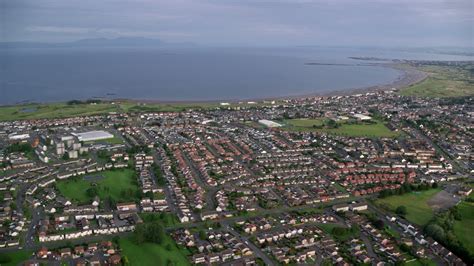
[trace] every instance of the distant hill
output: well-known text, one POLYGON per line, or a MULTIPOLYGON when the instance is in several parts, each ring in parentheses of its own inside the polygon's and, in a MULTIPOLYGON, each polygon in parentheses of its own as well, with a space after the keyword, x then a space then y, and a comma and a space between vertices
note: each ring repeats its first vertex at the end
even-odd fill
POLYGON ((171 43, 165 42, 159 39, 153 39, 141 37, 120 37, 118 38, 96 38, 77 40, 79 41, 56 43, 28 42, 0 42, 0 49, 23 48, 84 48, 88 47, 92 48, 94 47, 98 48, 113 47, 124 47, 122 48, 131 47, 147 47, 151 48, 156 47, 192 47, 197 45, 190 43, 171 43))

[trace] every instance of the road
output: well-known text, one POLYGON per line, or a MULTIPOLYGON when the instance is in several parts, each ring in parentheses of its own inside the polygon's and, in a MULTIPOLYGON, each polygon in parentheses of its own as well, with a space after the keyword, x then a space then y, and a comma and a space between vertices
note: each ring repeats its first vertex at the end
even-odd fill
POLYGON ((222 222, 222 225, 223 223, 225 229, 229 232, 235 237, 239 239, 243 242, 251 249, 255 256, 260 258, 264 261, 265 265, 275 265, 273 261, 259 248, 252 243, 247 236, 245 236, 236 231, 226 222, 222 222))

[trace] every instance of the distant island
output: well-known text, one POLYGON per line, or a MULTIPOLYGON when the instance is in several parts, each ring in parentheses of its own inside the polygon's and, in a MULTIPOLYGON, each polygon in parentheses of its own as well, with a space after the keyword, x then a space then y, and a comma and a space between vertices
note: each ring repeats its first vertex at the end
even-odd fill
POLYGON ((371 61, 394 61, 391 59, 384 58, 372 57, 368 57, 364 56, 360 57, 354 56, 350 56, 352 57, 348 57, 348 58, 356 60, 371 61))

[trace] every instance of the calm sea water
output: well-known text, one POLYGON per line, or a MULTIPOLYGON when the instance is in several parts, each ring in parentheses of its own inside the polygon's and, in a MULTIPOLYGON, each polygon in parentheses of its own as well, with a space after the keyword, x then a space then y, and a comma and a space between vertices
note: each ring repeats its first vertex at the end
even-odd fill
MULTIPOLYGON (((387 58, 436 59, 433 54, 416 54, 369 50, 313 48, 248 49, 236 48, 194 48, 192 49, 144 49, 140 50, 118 49, 83 50, 79 49, 5 50, 0 52, 0 104, 12 104, 22 102, 47 102, 98 97, 113 98, 150 99, 167 101, 184 100, 231 100, 301 95, 347 89, 357 88, 390 83, 399 77, 400 73, 393 69, 376 66, 360 66, 368 62, 347 59, 351 56, 375 56, 387 58), (310 62, 344 65, 306 65, 310 62)), ((435 55, 440 59, 453 59, 453 56, 435 55)))

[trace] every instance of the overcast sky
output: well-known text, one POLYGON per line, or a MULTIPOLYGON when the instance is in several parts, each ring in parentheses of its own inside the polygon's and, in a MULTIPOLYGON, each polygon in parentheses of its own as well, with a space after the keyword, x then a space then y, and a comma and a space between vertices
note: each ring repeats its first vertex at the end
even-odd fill
POLYGON ((460 46, 473 47, 474 0, 276 0, 101 0, 0 0, 0 37, 2 41, 25 41, 58 42, 100 37, 140 37, 157 38, 170 42, 191 42, 207 45, 329 45, 352 46, 460 46))

